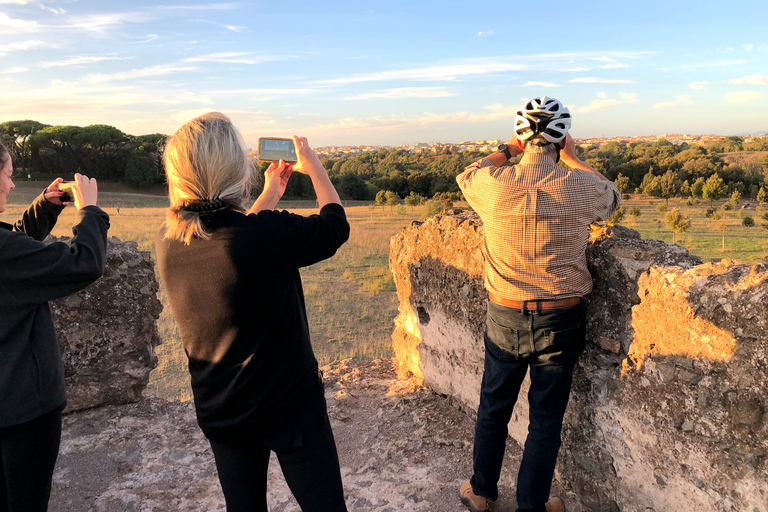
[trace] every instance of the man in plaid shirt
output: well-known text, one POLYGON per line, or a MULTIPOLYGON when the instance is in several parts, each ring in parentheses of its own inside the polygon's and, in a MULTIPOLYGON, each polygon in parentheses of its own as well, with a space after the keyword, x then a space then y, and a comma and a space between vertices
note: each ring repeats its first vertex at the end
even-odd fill
POLYGON ((473 511, 489 510, 498 496, 498 485, 510 418, 524 377, 530 368, 530 425, 517 480, 517 512, 565 512, 564 502, 558 497, 550 498, 549 494, 559 448, 562 423, 569 396, 574 366, 584 348, 586 315, 584 297, 593 289, 585 255, 590 223, 606 219, 619 207, 620 195, 613 183, 576 157, 574 139, 567 133, 571 123, 570 113, 558 100, 545 97, 531 100, 517 111, 514 135, 493 154, 473 164, 456 178, 467 200, 484 222, 485 285, 489 293, 485 340, 485 362, 475 434, 473 457, 474 475, 459 488, 462 501, 473 511), (510 157, 523 153, 518 165, 502 166, 510 157), (557 167, 560 160, 570 168, 557 167))

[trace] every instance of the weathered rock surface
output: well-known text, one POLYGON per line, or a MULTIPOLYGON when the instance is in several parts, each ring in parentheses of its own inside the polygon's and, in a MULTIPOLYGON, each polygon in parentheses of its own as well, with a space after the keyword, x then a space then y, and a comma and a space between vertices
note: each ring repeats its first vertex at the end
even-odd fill
MULTIPOLYGON (((563 429, 563 443, 555 480, 576 499, 572 509, 634 512, 698 510, 768 512, 768 308, 768 262, 750 267, 729 262, 704 264, 681 247, 654 240, 642 240, 634 231, 619 227, 594 230, 587 258, 596 284, 588 303, 588 346, 576 369, 573 390, 563 429)), ((390 265, 401 301, 393 338, 399 373, 422 380, 425 386, 448 396, 471 415, 476 411, 483 365, 483 339, 486 294, 482 281, 482 224, 473 213, 453 210, 416 224, 391 239, 390 265)), ((521 445, 527 433, 526 381, 510 424, 510 436, 521 445)), ((504 473, 515 474, 517 463, 509 460, 504 473)))
POLYGON ((158 363, 153 349, 161 342, 155 324, 163 307, 157 298, 158 285, 149 253, 138 250, 135 242, 123 242, 111 237, 108 243, 106 268, 102 278, 81 292, 50 303, 64 364, 68 403, 67 412, 100 406, 129 403, 139 400, 148 382, 150 372, 158 363))
MULTIPOLYGON (((339 453, 347 505, 350 511, 387 512, 406 510, 425 512, 466 512, 458 497, 458 486, 470 475, 473 422, 433 392, 396 379, 391 361, 364 363, 344 361, 325 368, 327 403, 339 453)), ((210 448, 196 424, 193 404, 145 399, 136 404, 102 407, 65 416, 61 450, 54 478, 50 512, 205 511, 226 510, 210 448)), ((268 503, 270 512, 298 512, 299 508, 282 477, 278 462, 272 457, 268 477, 268 503)), ((494 509, 498 512, 514 512, 516 505, 513 495, 514 475, 505 475, 500 483, 504 496, 494 509)), ((508 457, 511 463, 519 463, 520 452, 510 439, 508 457)))

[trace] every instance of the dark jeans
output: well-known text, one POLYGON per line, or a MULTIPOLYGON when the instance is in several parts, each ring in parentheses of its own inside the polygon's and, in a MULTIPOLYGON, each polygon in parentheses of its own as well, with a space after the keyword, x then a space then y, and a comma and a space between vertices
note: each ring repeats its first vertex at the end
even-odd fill
POLYGON ((60 410, 26 423, 9 427, 0 428, 0 512, 47 512, 51 488, 52 476, 57 458, 60 443, 62 422, 60 410))
POLYGON ((267 477, 270 452, 275 451, 288 486, 304 512, 346 512, 338 455, 328 416, 322 385, 318 385, 312 391, 298 417, 277 433, 267 438, 260 438, 245 431, 234 432, 228 436, 219 436, 210 440, 228 512, 267 512, 267 477))
POLYGON ((489 302, 485 340, 485 362, 475 434, 473 456, 474 474, 470 482, 475 494, 496 500, 509 423, 526 371, 530 368, 531 386, 528 394, 530 421, 517 481, 518 512, 545 512, 544 504, 548 499, 558 453, 561 443, 560 437, 564 413, 568 402, 575 363, 584 348, 585 338, 586 308, 583 303, 572 308, 537 312, 512 309, 489 302))

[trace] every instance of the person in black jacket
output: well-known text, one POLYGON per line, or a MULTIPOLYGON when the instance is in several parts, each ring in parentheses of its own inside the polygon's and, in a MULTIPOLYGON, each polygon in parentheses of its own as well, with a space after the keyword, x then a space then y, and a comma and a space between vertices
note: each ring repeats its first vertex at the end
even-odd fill
POLYGON ((171 204, 164 228, 158 234, 156 242, 158 268, 187 354, 198 423, 211 444, 228 511, 266 511, 267 470, 271 450, 275 452, 292 493, 304 511, 346 512, 338 457, 328 417, 320 371, 311 346, 299 268, 330 258, 349 237, 349 226, 339 198, 315 152, 309 146, 305 138, 293 137, 299 160, 294 164, 274 163, 266 170, 264 190, 247 212, 241 204, 255 172, 240 135, 225 115, 212 112, 189 121, 168 140, 164 155, 171 204), (290 174, 295 171, 311 176, 321 212, 305 217, 274 209, 284 192, 290 174))
MULTIPOLYGON (((50 233, 66 203, 61 203, 58 178, 32 204, 19 221, 12 225, 0 221, 0 512, 35 512, 47 510, 53 471, 57 457, 61 433, 61 413, 66 404, 63 366, 48 301, 67 296, 88 286, 102 275, 106 258, 106 240, 109 223, 109 216, 96 206, 97 192, 96 180, 76 173, 76 184, 73 190, 75 206, 78 210, 70 244, 59 242, 45 244, 41 241, 50 233)), ((14 188, 11 158, 6 148, 0 144, 0 213, 5 212, 8 193, 14 188)))

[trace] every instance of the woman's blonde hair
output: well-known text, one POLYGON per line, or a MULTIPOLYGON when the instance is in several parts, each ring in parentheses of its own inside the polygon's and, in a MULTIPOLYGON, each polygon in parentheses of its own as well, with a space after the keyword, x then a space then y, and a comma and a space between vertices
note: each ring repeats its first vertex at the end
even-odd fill
POLYGON ((183 125, 167 141, 163 157, 168 182, 170 205, 165 224, 166 228, 165 237, 189 244, 193 237, 209 239, 211 235, 201 218, 205 211, 218 208, 229 208, 243 212, 242 197, 249 189, 254 173, 254 168, 240 134, 227 117, 215 111, 195 118, 183 125))

